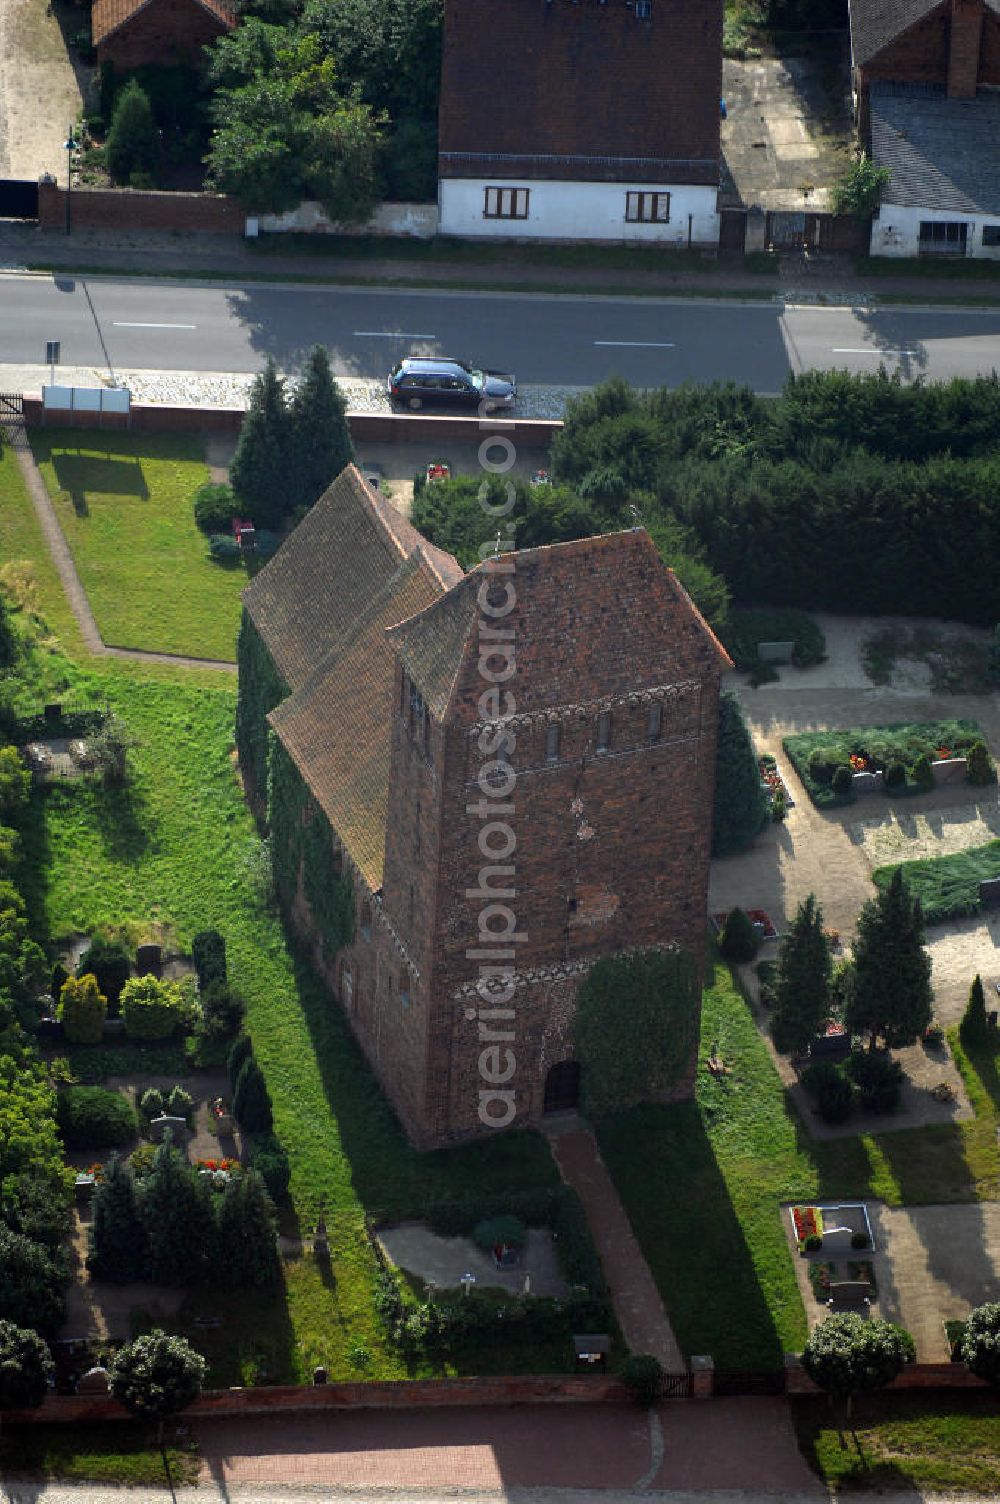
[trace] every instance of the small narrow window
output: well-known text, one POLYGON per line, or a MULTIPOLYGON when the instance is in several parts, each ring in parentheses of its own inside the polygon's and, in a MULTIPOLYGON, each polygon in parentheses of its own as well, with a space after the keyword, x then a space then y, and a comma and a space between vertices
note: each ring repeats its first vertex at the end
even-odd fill
POLYGON ((432 754, 431 729, 430 718, 425 709, 423 719, 423 751, 425 759, 430 763, 433 759, 432 754))
POLYGON ((662 724, 662 705, 658 702, 654 702, 649 709, 647 731, 648 741, 653 742, 658 740, 661 734, 662 724))
POLYGON ((402 1011, 408 1011, 410 1004, 409 977, 407 971, 400 975, 399 988, 399 998, 402 1011))
POLYGON ((603 711, 599 714, 597 726, 597 752, 603 752, 609 750, 611 738, 611 716, 609 711, 603 711))
POLYGON ((420 852, 421 846, 421 805, 418 799, 415 808, 414 831, 413 849, 415 854, 420 852))
POLYGON ((409 885, 409 920, 412 925, 414 917, 415 905, 415 892, 413 884, 409 885))
POLYGON ((408 695, 408 684, 406 672, 401 670, 401 677, 400 681, 401 687, 400 710, 400 715, 405 714, 406 710, 408 695))
POLYGON ((558 725, 550 725, 547 730, 546 739, 546 759, 549 761, 555 761, 559 759, 560 745, 560 729, 558 725))
POLYGON ((372 918, 370 901, 365 898, 361 907, 360 926, 362 937, 368 942, 371 938, 372 918))
POLYGON ((635 15, 637 20, 651 20, 652 0, 635 0, 635 15))

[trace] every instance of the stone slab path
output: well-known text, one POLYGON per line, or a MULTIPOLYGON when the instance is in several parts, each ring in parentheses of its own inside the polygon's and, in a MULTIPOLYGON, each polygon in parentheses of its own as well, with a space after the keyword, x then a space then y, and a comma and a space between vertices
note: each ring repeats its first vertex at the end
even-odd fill
POLYGON ((104 642, 42 475, 35 461, 23 423, 7 424, 7 432, 41 529, 87 649, 96 655, 114 657, 142 663, 155 663, 173 667, 204 668, 229 673, 236 673, 235 662, 109 646, 104 642))
POLYGON ((679 1373, 687 1367, 658 1290, 591 1131, 581 1126, 549 1131, 552 1150, 563 1180, 579 1194, 611 1294, 614 1308, 629 1348, 636 1353, 653 1354, 668 1372, 679 1373))

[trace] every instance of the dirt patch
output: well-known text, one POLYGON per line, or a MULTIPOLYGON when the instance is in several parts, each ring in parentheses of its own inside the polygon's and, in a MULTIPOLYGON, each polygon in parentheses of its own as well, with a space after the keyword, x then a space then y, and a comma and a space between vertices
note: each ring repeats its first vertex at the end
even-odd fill
POLYGON ((47 171, 65 183, 67 131, 78 119, 92 90, 94 69, 76 63, 68 51, 66 40, 87 24, 87 10, 62 0, 0 0, 0 175, 34 180, 47 171))
POLYGON ((902 686, 910 681, 939 693, 989 694, 995 686, 990 673, 990 660, 994 639, 989 632, 949 623, 917 624, 890 623, 878 627, 861 641, 861 660, 866 675, 873 684, 902 686))

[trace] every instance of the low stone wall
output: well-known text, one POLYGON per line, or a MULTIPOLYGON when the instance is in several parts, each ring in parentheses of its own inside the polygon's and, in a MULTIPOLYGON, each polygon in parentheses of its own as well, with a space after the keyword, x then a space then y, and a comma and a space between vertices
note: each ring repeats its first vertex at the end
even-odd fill
MULTIPOLYGON (((438 229, 438 208, 435 202, 386 202, 379 204, 371 218, 360 226, 345 226, 334 223, 328 218, 320 204, 314 201, 304 201, 295 209, 279 215, 263 214, 255 219, 259 234, 289 233, 330 234, 349 236, 370 235, 425 239, 434 238, 438 229)), ((248 221, 248 232, 252 230, 253 216, 248 221)))
MULTIPOLYGON (((969 1371, 963 1363, 942 1362, 938 1363, 916 1363, 907 1365, 897 1379, 887 1386, 890 1391, 933 1389, 982 1389, 990 1386, 969 1371)), ((823 1393, 807 1375, 796 1354, 788 1354, 785 1359, 786 1381, 786 1393, 790 1395, 819 1395, 823 1393)))
MULTIPOLYGON (((514 447, 548 449, 563 424, 558 420, 498 419, 495 424, 465 417, 359 413, 347 413, 351 434, 356 443, 419 443, 433 446, 450 443, 479 444, 499 433, 509 438, 514 447)), ((41 397, 30 393, 22 399, 26 426, 128 429, 141 432, 206 430, 238 435, 245 411, 240 408, 197 407, 134 403, 129 415, 79 411, 44 411, 41 397)))
MULTIPOLYGON (((234 198, 217 194, 108 189, 74 188, 71 195, 71 226, 77 228, 195 231, 243 236, 245 222, 244 211, 234 198)), ((39 183, 38 219, 41 229, 63 230, 66 219, 66 188, 42 179, 39 183)))
MULTIPOLYGON (((332 1384, 309 1386, 272 1386, 204 1392, 185 1413, 185 1419, 334 1410, 375 1409, 404 1409, 550 1403, 628 1403, 631 1394, 621 1381, 611 1376, 546 1376, 478 1377, 451 1379, 332 1384)), ((4 1422, 29 1423, 72 1423, 122 1420, 128 1417, 123 1405, 106 1396, 49 1396, 36 1411, 6 1412, 4 1422)))

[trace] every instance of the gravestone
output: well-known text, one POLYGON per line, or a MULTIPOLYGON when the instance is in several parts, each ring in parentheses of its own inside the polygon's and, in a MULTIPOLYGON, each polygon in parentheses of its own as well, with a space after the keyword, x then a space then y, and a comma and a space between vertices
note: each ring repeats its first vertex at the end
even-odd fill
POLYGON ((967 781, 967 759, 963 757, 950 758, 932 761, 930 766, 935 785, 944 785, 956 783, 963 783, 967 781))
POLYGON ((865 771, 852 774, 851 782, 852 792, 856 795, 870 794, 883 791, 883 774, 881 770, 876 771, 865 771))
POLYGON ((110 1382, 108 1370, 101 1366, 95 1366, 82 1375, 76 1385, 76 1394, 95 1395, 107 1395, 110 1391, 110 1382))
POLYGON ((151 1120, 150 1125, 150 1135, 155 1143, 162 1143, 164 1135, 169 1129, 175 1144, 182 1142, 187 1126, 186 1120, 182 1117, 164 1114, 151 1120))
POLYGON ((1000 906, 1000 878, 982 880, 979 885, 978 896, 983 907, 990 908, 1000 906))
POLYGON ((767 663, 778 663, 787 664, 791 662, 795 646, 794 641, 757 642, 757 655, 759 661, 767 663))

